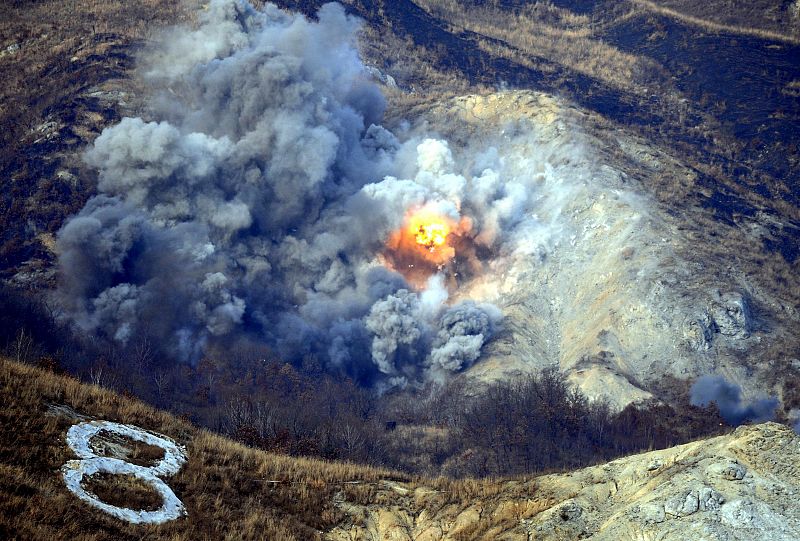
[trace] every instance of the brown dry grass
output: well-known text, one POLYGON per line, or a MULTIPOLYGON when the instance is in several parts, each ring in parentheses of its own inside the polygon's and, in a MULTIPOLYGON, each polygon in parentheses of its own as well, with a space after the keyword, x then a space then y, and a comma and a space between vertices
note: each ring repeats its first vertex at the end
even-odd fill
POLYGON ((155 511, 161 507, 162 503, 160 495, 145 483, 130 475, 113 475, 102 473, 86 478, 82 485, 88 492, 97 496, 100 500, 112 505, 149 511, 155 511))
MULTIPOLYGON (((534 480, 420 478, 410 479, 392 471, 349 464, 289 457, 252 449, 200 429, 170 415, 101 388, 0 357, 0 539, 97 540, 169 539, 174 540, 220 539, 319 540, 336 527, 363 522, 374 509, 405 509, 416 516, 424 508, 429 515, 457 513, 475 506, 494 510, 451 531, 451 539, 492 539, 564 499, 556 496, 539 493, 534 480), (160 525, 130 525, 91 508, 66 490, 59 471, 62 465, 75 457, 64 441, 69 426, 87 417, 131 424, 169 436, 186 446, 188 461, 179 473, 165 480, 186 506, 188 516, 160 525), (336 504, 341 501, 349 502, 349 516, 336 504)), ((152 510, 162 504, 156 493, 133 478, 100 474, 84 480, 84 487, 110 504, 152 510)), ((146 445, 134 453, 145 464, 159 456, 146 445)))
MULTIPOLYGON (((292 458, 253 450, 202 430, 139 402, 126 399, 106 390, 11 361, 3 358, 0 365, 0 538, 11 539, 193 539, 321 539, 321 532, 331 529, 344 516, 334 505, 334 496, 355 481, 368 485, 383 479, 403 479, 394 472, 342 463, 292 458), (92 509, 72 495, 63 484, 58 468, 74 456, 64 441, 66 430, 77 421, 66 416, 48 413, 48 405, 65 405, 81 414, 97 418, 132 424, 170 436, 187 447, 188 462, 181 471, 166 481, 187 507, 188 517, 157 526, 132 526, 92 509)), ((109 480, 95 482, 92 486, 105 494, 115 489, 120 501, 137 501, 149 507, 148 493, 140 487, 127 487, 124 477, 102 487, 109 480)), ((362 498, 369 501, 372 489, 367 489, 362 498)))
POLYGON ((642 57, 623 52, 596 36, 592 20, 587 16, 579 15, 548 3, 535 3, 516 11, 452 0, 415 0, 417 4, 435 17, 450 24, 456 30, 466 30, 486 37, 477 41, 482 49, 496 56, 507 58, 533 69, 547 70, 541 59, 562 65, 582 74, 603 81, 613 88, 638 94, 647 85, 660 81, 656 65, 642 57))
POLYGON ((745 2, 737 0, 717 0, 698 2, 694 0, 630 0, 639 8, 672 18, 686 24, 698 27, 708 32, 736 34, 797 45, 800 44, 800 21, 790 10, 783 7, 781 2, 770 0, 752 0, 745 2))

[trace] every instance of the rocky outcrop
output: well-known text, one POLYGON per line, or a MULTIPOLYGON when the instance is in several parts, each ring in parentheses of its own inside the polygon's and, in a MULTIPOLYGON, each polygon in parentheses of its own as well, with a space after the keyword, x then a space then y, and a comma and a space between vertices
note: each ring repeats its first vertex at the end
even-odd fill
POLYGON ((698 313, 688 318, 685 327, 684 337, 692 351, 700 352, 710 350, 716 333, 731 340, 742 340, 748 338, 753 325, 751 312, 748 301, 741 293, 714 291, 709 304, 698 313))
POLYGON ((719 332, 723 335, 739 339, 748 338, 751 325, 751 316, 748 304, 744 296, 738 293, 726 293, 724 294, 717 292, 711 308, 713 320, 719 332))
POLYGON ((343 498, 338 505, 348 518, 336 529, 325 537, 333 541, 413 540, 440 541, 460 539, 481 540, 559 540, 584 539, 616 541, 640 540, 681 541, 700 538, 711 541, 788 541, 800 539, 800 506, 795 505, 800 492, 800 437, 787 427, 772 423, 741 427, 731 434, 664 450, 628 457, 568 474, 549 475, 529 480, 513 480, 482 486, 477 482, 454 482, 437 488, 384 482, 375 486, 371 503, 355 503, 343 498))
POLYGON ((541 243, 503 267, 496 259, 486 277, 462 286, 456 295, 494 302, 504 312, 504 331, 485 347, 483 357, 467 371, 476 382, 487 382, 558 366, 575 386, 591 398, 604 398, 615 409, 648 400, 672 378, 684 380, 717 373, 741 387, 746 398, 774 394, 763 358, 777 358, 781 363, 796 350, 797 339, 790 329, 800 321, 773 289, 760 287, 755 279, 759 271, 742 257, 738 268, 731 265, 732 257, 714 251, 743 233, 725 223, 703 224, 691 211, 662 206, 649 189, 666 176, 680 183, 697 174, 668 153, 621 129, 610 132, 602 119, 545 94, 520 91, 454 98, 411 113, 428 129, 434 129, 450 142, 459 162, 469 163, 477 150, 493 147, 508 160, 519 159, 520 167, 541 168, 540 201, 533 211, 541 226, 541 243), (697 242, 713 226, 716 240, 697 242), (472 141, 482 141, 482 149, 462 148, 472 141), (548 168, 559 170, 563 174, 547 175, 548 168))

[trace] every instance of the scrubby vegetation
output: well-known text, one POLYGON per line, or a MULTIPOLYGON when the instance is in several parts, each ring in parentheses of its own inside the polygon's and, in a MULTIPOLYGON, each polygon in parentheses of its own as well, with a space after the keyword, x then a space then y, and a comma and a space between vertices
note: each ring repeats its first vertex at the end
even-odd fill
POLYGON ((776 2, 769 0, 742 2, 731 0, 723 0, 700 2, 689 0, 632 0, 638 7, 676 18, 682 22, 694 25, 711 32, 722 32, 754 36, 797 44, 800 43, 800 18, 796 6, 788 5, 788 2, 776 2))
POLYGON ((435 17, 451 24, 457 32, 466 30, 475 34, 481 48, 495 55, 526 63, 534 68, 541 67, 541 59, 565 66, 577 72, 603 81, 610 86, 635 93, 639 92, 643 85, 660 83, 657 65, 644 58, 625 52, 603 41, 596 31, 593 19, 547 3, 533 3, 512 11, 482 3, 460 2, 453 0, 419 0, 418 4, 435 17))
POLYGON ((5 287, 0 292, 6 310, 0 317, 0 344, 8 357, 61 374, 67 374, 130 397, 137 397, 197 424, 252 447, 279 453, 392 467, 407 474, 446 475, 454 478, 504 476, 581 467, 642 450, 664 448, 725 430, 715 410, 691 407, 686 399, 678 410, 662 404, 633 406, 614 414, 605 403, 591 402, 570 387, 556 371, 478 388, 459 378, 445 385, 413 390, 399 390, 380 396, 344 375, 327 372, 310 356, 297 366, 283 361, 266 347, 242 344, 212 349, 197 365, 165 363, 160 352, 142 335, 123 349, 82 339, 57 323, 43 302, 5 287))
MULTIPOLYGON (((143 538, 196 539, 318 539, 345 517, 335 502, 346 501, 363 504, 379 504, 382 483, 404 482, 414 487, 415 478, 387 469, 293 457, 252 449, 209 432, 130 398, 47 371, 0 357, 0 505, 0 537, 27 539, 139 539, 143 538), (58 470, 74 457, 63 440, 68 427, 89 417, 132 424, 170 436, 187 448, 188 463, 167 482, 186 507, 189 517, 158 526, 132 526, 90 509, 66 490, 58 470)), ((494 390, 472 404, 464 418, 448 430, 490 440, 477 441, 455 461, 464 460, 477 474, 492 468, 521 469, 548 455, 550 467, 557 467, 559 454, 576 451, 576 443, 588 444, 585 435, 609 431, 617 442, 625 425, 627 437, 634 438, 642 420, 630 416, 643 414, 629 411, 607 425, 597 418, 602 409, 594 408, 595 419, 572 419, 590 410, 577 394, 568 392, 557 375, 549 374, 494 390), (539 414, 519 415, 520 411, 477 411, 488 407, 535 408, 539 414), (497 423, 484 423, 484 415, 498 414, 497 423), (556 413, 556 407, 569 407, 569 411, 556 413)), ((511 498, 510 485, 493 481, 438 479, 424 481, 432 489, 415 496, 417 505, 436 509, 448 504, 466 505, 478 498, 491 498, 501 492, 511 498)), ((159 505, 150 488, 128 477, 99 475, 88 479, 84 485, 108 501, 151 508, 159 505)), ((424 406, 442 422, 458 409, 451 400, 459 391, 452 387, 449 394, 436 395, 440 401, 448 400, 449 409, 440 407, 443 402, 430 401, 424 406)), ((157 457, 152 448, 135 449, 132 462, 145 464, 157 457)), ((590 453, 582 452, 582 459, 589 459, 590 453)))
POLYGON ((388 443, 396 459, 415 461, 394 463, 395 467, 408 470, 426 464, 422 471, 429 475, 439 472, 455 477, 476 477, 518 475, 534 472, 573 469, 640 451, 667 447, 727 430, 715 408, 702 409, 690 406, 685 397, 677 408, 662 404, 631 405, 620 412, 612 412, 604 402, 591 402, 578 391, 571 389, 560 372, 550 370, 543 373, 489 385, 477 394, 471 393, 464 381, 457 381, 431 394, 427 400, 404 400, 393 403, 397 417, 407 422, 398 440, 388 443))
MULTIPOLYGON (((334 495, 350 482, 368 483, 382 479, 403 479, 400 475, 390 471, 345 464, 299 459, 256 451, 197 428, 186 422, 100 387, 84 385, 75 380, 2 358, 0 365, 0 539, 137 539, 159 537, 174 539, 319 539, 319 530, 329 529, 341 519, 340 513, 334 506, 334 495), (63 464, 74 457, 63 441, 66 430, 80 420, 79 415, 132 424, 167 435, 187 446, 188 463, 168 483, 186 506, 191 519, 174 521, 161 526, 130 526, 104 514, 91 512, 87 506, 68 492, 58 472, 63 464)), ((144 506, 153 505, 150 492, 132 484, 126 476, 94 480, 104 494, 133 489, 144 506)))
MULTIPOLYGON (((345 374, 328 374, 312 357, 289 364, 267 348, 247 343, 220 346, 195 365, 166 364, 146 335, 133 339, 125 349, 98 343, 59 324, 57 311, 39 293, 2 286, 0 290, 0 347, 10 359, 0 369, 0 498, 0 538, 90 538, 88 531, 115 531, 120 539, 139 539, 142 534, 101 516, 87 516, 85 506, 65 491, 55 471, 70 457, 62 436, 74 419, 44 414, 50 404, 65 405, 80 413, 135 424, 170 435, 189 446, 190 463, 171 483, 196 519, 145 530, 174 539, 226 538, 314 539, 342 517, 331 503, 339 492, 352 501, 370 502, 376 490, 367 481, 445 474, 437 486, 459 497, 491 493, 497 485, 462 478, 525 474, 584 466, 641 450, 665 447, 726 430, 716 412, 680 403, 631 406, 617 414, 569 389, 562 378, 550 372, 477 390, 456 379, 446 386, 376 396, 345 374), (372 467, 328 463, 316 459, 358 462, 372 467), (133 397, 175 414, 160 413, 133 397)), ((732 116, 735 109, 700 78, 703 96, 694 96, 691 85, 682 85, 686 107, 641 90, 642 85, 669 91, 669 80, 648 57, 612 43, 615 33, 640 20, 647 43, 657 44, 669 33, 660 16, 712 31, 736 34, 740 19, 709 23, 701 6, 685 11, 685 2, 636 2, 640 9, 603 22, 543 3, 505 12, 497 2, 418 1, 399 17, 402 3, 354 0, 344 3, 369 21, 364 30, 366 60, 396 77, 401 88, 389 91, 398 109, 455 93, 481 91, 508 82, 558 92, 576 73, 585 78, 562 93, 610 116, 609 126, 638 125, 644 133, 670 141, 671 149, 696 167, 697 176, 650 187, 659 200, 676 208, 709 206, 716 215, 699 222, 698 242, 749 258, 760 280, 782 290, 788 307, 799 297, 794 196, 781 174, 798 163, 795 142, 738 141, 730 135, 735 128, 763 122, 732 116), (756 211, 790 218, 765 234, 765 253, 754 252, 751 239, 734 231, 721 242, 709 240, 723 219, 733 224, 756 211)), ((93 176, 80 162, 80 151, 126 107, 135 107, 133 95, 109 103, 110 81, 129 77, 134 67, 132 52, 159 25, 187 20, 191 14, 174 3, 122 2, 54 3, 12 2, 0 25, 0 72, 5 83, 0 95, 0 173, 5 187, 0 202, 0 272, 11 277, 26 260, 52 258, 53 233, 92 193, 93 176)), ((796 367, 780 365, 796 377, 783 382, 784 403, 791 408, 800 404, 796 367)), ((763 106, 772 127, 791 123, 793 110, 763 106)), ((767 37, 783 30, 766 23, 740 35, 767 37)), ((311 13, 321 2, 285 1, 277 3, 311 13)), ((99 479, 97 490, 112 494, 124 480, 99 479)), ((50 282, 53 274, 25 279, 31 288, 50 282)), ((776 79, 783 91, 795 83, 786 72, 776 79)))

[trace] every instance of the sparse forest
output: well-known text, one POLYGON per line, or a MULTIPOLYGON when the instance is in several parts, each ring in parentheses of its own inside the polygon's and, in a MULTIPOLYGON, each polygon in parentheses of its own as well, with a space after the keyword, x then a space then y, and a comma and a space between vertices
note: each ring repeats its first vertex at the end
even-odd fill
POLYGON ((690 407, 687 396, 680 411, 663 404, 632 405, 615 414, 604 402, 591 402, 568 385, 563 376, 554 371, 489 385, 477 393, 458 378, 442 386, 431 384, 422 389, 395 390, 381 396, 344 376, 328 373, 310 356, 299 365, 289 364, 263 346, 240 346, 208 355, 195 365, 162 363, 156 347, 144 338, 132 341, 126 349, 113 349, 81 338, 56 322, 46 303, 8 288, 1 288, 0 301, 7 308, 0 316, 0 343, 4 356, 61 374, 72 374, 82 381, 143 400, 191 422, 253 447, 273 452, 390 467, 409 474, 458 478, 519 475, 578 468, 644 450, 664 448, 728 430, 715 408, 690 407))
MULTIPOLYGON (((97 3, 71 16, 60 12, 71 25, 61 28, 39 16, 44 4, 27 11, 14 4, 14 17, 4 22, 10 44, 2 67, 11 82, 0 111, 6 131, 0 168, 12 182, 3 203, 2 272, 9 277, 28 261, 16 284, 0 289, 0 348, 10 357, 145 400, 251 446, 293 454, 389 465, 413 473, 445 473, 454 477, 505 475, 581 466, 639 450, 664 447, 723 430, 717 413, 683 405, 680 412, 663 404, 648 404, 613 413, 606 404, 589 402, 555 374, 491 385, 479 394, 468 394, 459 378, 442 387, 394 392, 378 397, 360 385, 358 374, 327 373, 312 356, 291 365, 263 346, 245 342, 210 351, 197 364, 164 364, 158 347, 143 334, 124 348, 106 346, 59 324, 56 308, 35 291, 36 280, 52 285, 55 274, 35 274, 53 263, 53 234, 92 192, 94 179, 78 154, 103 128, 139 105, 134 92, 112 108, 85 93, 111 81, 132 78, 134 50, 160 25, 193 19, 193 12, 148 3, 131 5, 97 3), (12 69, 11 54, 33 59, 22 73, 12 69), (39 94, 33 107, 25 100, 39 94)), ((615 39, 621 28, 640 18, 655 30, 643 39, 652 44, 668 35, 659 17, 673 17, 676 10, 697 29, 711 14, 710 8, 675 1, 637 2, 596 15, 562 8, 559 3, 458 2, 430 0, 399 4, 361 0, 343 3, 366 20, 362 47, 367 61, 392 74, 399 86, 390 97, 401 107, 501 84, 511 72, 526 76, 512 83, 562 92, 599 111, 612 102, 635 104, 629 110, 608 111, 619 124, 637 127, 674 142, 708 178, 697 179, 695 206, 718 204, 701 183, 722 178, 733 187, 729 202, 751 201, 795 215, 782 197, 767 198, 736 179, 750 172, 729 163, 739 142, 704 146, 718 135, 708 112, 731 125, 750 119, 730 117, 722 98, 712 93, 698 101, 689 86, 678 96, 660 65, 615 39), (663 114, 680 116, 680 123, 657 122, 663 114), (664 91, 657 100, 650 96, 654 88, 664 91), (583 81, 566 89, 568 81, 583 81)), ((752 33, 784 32, 788 44, 796 39, 796 21, 785 19, 786 11, 765 10, 755 4, 723 15, 719 25, 739 26, 752 19, 752 33)), ((788 284, 785 290, 794 292, 795 276, 785 262, 792 258, 792 246, 778 238, 761 268, 767 282, 788 284)), ((772 154, 790 160, 765 169, 777 178, 794 163, 795 149, 783 153, 779 137, 772 154)), ((788 408, 800 404, 796 381, 787 378, 782 392, 788 408)), ((321 1, 277 2, 312 15, 321 1)), ((659 197, 669 202, 683 186, 653 186, 659 197)), ((745 253, 732 236, 719 248, 745 253)), ((769 184, 777 192, 788 192, 777 179, 769 184)), ((789 224, 780 233, 789 239, 794 231, 789 224)), ((789 122, 769 112, 771 122, 789 122)))

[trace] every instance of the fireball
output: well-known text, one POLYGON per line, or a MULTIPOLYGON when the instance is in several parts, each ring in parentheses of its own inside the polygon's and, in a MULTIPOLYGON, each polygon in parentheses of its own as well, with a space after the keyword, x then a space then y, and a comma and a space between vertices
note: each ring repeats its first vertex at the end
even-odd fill
POLYGON ((434 217, 432 222, 424 217, 413 217, 409 225, 409 229, 414 235, 415 240, 417 244, 425 247, 431 252, 435 251, 437 247, 443 246, 446 242, 451 229, 445 221, 438 221, 434 217))
POLYGON ((431 263, 438 265, 444 264, 452 258, 455 254, 450 242, 452 233, 457 233, 458 225, 453 219, 428 208, 411 209, 407 214, 402 228, 393 235, 389 245, 403 252, 421 257, 431 263))
POLYGON ((459 237, 469 228, 463 220, 458 222, 449 216, 429 207, 418 207, 408 211, 401 226, 390 235, 382 256, 386 264, 404 275, 411 284, 422 287, 427 279, 432 275, 443 270, 451 265, 456 255, 455 247, 459 237))

